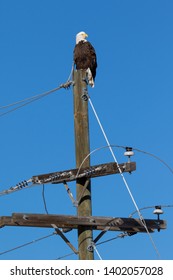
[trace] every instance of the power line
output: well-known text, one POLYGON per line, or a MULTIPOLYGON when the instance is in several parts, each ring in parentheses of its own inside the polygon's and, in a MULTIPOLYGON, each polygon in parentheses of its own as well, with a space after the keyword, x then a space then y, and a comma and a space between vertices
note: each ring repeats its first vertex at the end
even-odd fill
MULTIPOLYGON (((125 149, 128 147, 126 146, 119 145, 113 144, 109 144, 111 145, 102 146, 97 148, 93 150, 85 157, 80 166, 77 174, 76 177, 79 175, 80 171, 80 170, 82 167, 87 158, 93 154, 94 153, 103 149, 106 149, 111 147, 114 148, 121 148, 125 149)), ((139 149, 139 148, 132 147, 131 146, 132 150, 145 154, 146 154, 152 157, 153 157, 162 163, 169 169, 172 174, 173 174, 173 169, 169 166, 167 162, 162 159, 158 156, 152 153, 139 149)))
MULTIPOLYGON (((109 148, 109 146, 103 146, 98 148, 97 148, 93 150, 84 158, 79 167, 78 171, 76 175, 76 179, 78 177, 81 169, 84 163, 87 159, 89 157, 94 153, 102 149, 109 148)), ((117 148, 121 147, 121 148, 125 146, 114 145, 114 146, 115 147, 119 147, 117 148)), ((113 145, 110 146, 112 146, 113 147, 113 145)))
POLYGON ((133 150, 146 154, 153 157, 163 163, 171 172, 173 175, 173 169, 162 159, 154 154, 150 153, 151 152, 146 152, 146 151, 135 148, 133 148, 133 150))
POLYGON ((48 211, 45 197, 45 186, 43 183, 42 196, 44 205, 45 211, 48 215, 49 214, 48 211))
POLYGON ((95 244, 93 244, 93 248, 101 261, 102 259, 102 258, 99 252, 98 253, 98 249, 97 249, 95 244))
MULTIPOLYGON (((101 242, 97 243, 97 246, 99 246, 105 243, 113 241, 119 238, 124 238, 124 237, 133 235, 134 234, 125 233, 125 232, 118 235, 115 237, 105 240, 101 242)), ((58 260, 63 259, 67 257, 76 254, 74 253, 70 253, 65 255, 64 255, 57 258, 55 259, 58 260)), ((95 246, 94 250, 96 248, 95 246)), ((101 255, 100 258, 101 260, 101 255)), ((135 234, 137 233, 133 233, 135 234)), ((98 253, 98 250, 97 251, 98 253)))
POLYGON ((1 191, 0 194, 0 196, 7 195, 12 193, 18 191, 28 188, 32 187, 35 185, 33 184, 32 183, 32 179, 28 179, 30 180, 25 180, 19 183, 14 186, 9 188, 9 189, 1 191), (31 186, 30 184, 31 182, 31 186))
POLYGON ((74 82, 70 81, 66 81, 68 82, 64 83, 57 87, 53 89, 37 95, 12 103, 5 106, 0 107, 0 111, 1 110, 16 106, 16 105, 20 105, 7 111, 2 113, 0 113, 0 117, 1 117, 8 114, 21 108, 31 103, 36 101, 61 89, 62 88, 68 89, 71 85, 74 82))
MULTIPOLYGON (((148 206, 140 208, 140 211, 143 210, 154 208, 158 207, 155 205, 153 206, 148 206)), ((159 207, 164 208, 170 208, 168 207, 172 208, 173 206, 173 205, 159 205, 159 207)), ((129 215, 129 219, 130 218, 137 212, 135 211, 133 212, 129 215)))
POLYGON ((94 114, 102 132, 107 144, 108 144, 109 148, 110 151, 115 162, 116 163, 119 170, 119 172, 122 178, 128 192, 134 205, 136 209, 142 224, 144 227, 149 237, 154 249, 155 249, 157 255, 160 257, 160 255, 151 235, 148 229, 144 219, 141 214, 138 206, 128 185, 128 184, 122 172, 114 153, 109 141, 102 125, 99 118, 97 113, 92 102, 90 97, 88 95, 88 99, 94 114))
POLYGON ((56 260, 64 259, 65 258, 72 255, 75 255, 75 253, 70 253, 65 255, 64 255, 55 259, 56 260))
POLYGON ((56 234, 56 232, 53 232, 53 233, 42 237, 31 241, 24 244, 20 245, 8 250, 1 252, 0 251, 0 255, 4 255, 5 254, 19 249, 27 246, 40 241, 48 238, 56 234))
MULTIPOLYGON (((36 185, 38 185, 33 183, 32 182, 32 178, 28 180, 25 180, 19 183, 13 187, 11 187, 8 189, 0 192, 0 196, 6 195, 11 193, 17 191, 32 187, 36 185)), ((111 144, 112 145, 103 146, 95 149, 90 152, 83 160, 79 167, 78 171, 76 175, 76 178, 78 178, 81 169, 84 163, 90 155, 94 154, 94 153, 103 149, 106 149, 112 147, 112 148, 116 147, 117 148, 121 148, 125 149, 127 148, 126 146, 111 144)), ((171 172, 173 175, 173 171, 172 169, 164 160, 157 156, 149 152, 141 150, 138 148, 131 148, 134 150, 138 152, 140 152, 148 155, 153 157, 158 160, 166 166, 171 172)), ((50 182, 51 184, 51 181, 50 182)))
POLYGON ((101 245, 105 243, 110 242, 119 238, 123 238, 127 236, 131 236, 127 233, 122 233, 118 235, 117 236, 110 239, 108 239, 104 241, 97 243, 97 246, 101 245))
POLYGON ((138 207, 132 194, 129 187, 127 182, 120 168, 117 160, 114 153, 109 141, 102 125, 99 118, 97 113, 92 102, 90 96, 89 98, 89 102, 93 111, 94 114, 96 118, 102 132, 107 144, 108 144, 109 149, 114 160, 117 165, 120 174, 129 193, 133 203, 138 213, 139 217, 142 220, 143 219, 140 212, 138 207))
MULTIPOLYGON (((120 167, 113 151, 106 134, 100 121, 93 105, 89 97, 89 101, 91 106, 93 110, 97 120, 99 124, 105 139, 108 145, 107 147, 111 150, 110 151, 119 170, 119 172, 122 177, 126 187, 136 208, 141 221, 141 222, 146 230, 146 231, 150 236, 150 234, 146 225, 145 221, 142 216, 138 207, 134 199, 126 180, 125 179, 123 175, 120 167)), ((3 107, 9 108, 9 107, 18 105, 18 107, 14 108, 13 109, 0 115, 6 114, 26 105, 39 99, 55 91, 60 89, 60 88, 64 87, 64 84, 59 87, 50 91, 39 95, 32 98, 30 98, 17 102, 14 104, 10 104, 6 106, 3 107), (18 104, 23 104, 21 105, 18 104)), ((48 215, 48 213, 45 198, 44 188, 44 184, 43 187, 43 192, 42 192, 45 209, 48 215)), ((159 254, 157 249, 152 239, 153 238, 150 238, 157 253, 158 254, 159 254)), ((70 85, 66 86, 65 88, 69 87, 71 84, 73 82, 68 82, 70 85)), ((16 190, 20 190, 19 189, 19 188, 14 189, 13 187, 12 191, 16 190)), ((23 189, 23 185, 22 187, 20 189, 23 189)), ((2 107, 0 108, 1 110, 2 108, 2 107)))

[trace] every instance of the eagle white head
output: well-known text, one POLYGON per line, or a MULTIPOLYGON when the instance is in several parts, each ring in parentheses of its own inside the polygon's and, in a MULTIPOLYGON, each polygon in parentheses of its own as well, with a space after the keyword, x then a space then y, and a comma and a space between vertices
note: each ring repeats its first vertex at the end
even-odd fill
POLYGON ((81 41, 86 41, 84 42, 88 41, 85 39, 89 36, 83 31, 79 32, 76 36, 76 44, 77 44, 81 41))

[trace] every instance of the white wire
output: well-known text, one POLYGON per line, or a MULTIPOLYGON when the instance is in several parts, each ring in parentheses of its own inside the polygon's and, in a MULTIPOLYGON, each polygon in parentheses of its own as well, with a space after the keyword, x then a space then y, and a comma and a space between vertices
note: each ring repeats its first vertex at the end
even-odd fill
POLYGON ((111 145, 108 139, 101 123, 95 109, 91 100, 89 96, 89 102, 91 106, 97 120, 102 132, 104 137, 106 141, 110 151, 114 160, 117 165, 117 167, 121 176, 128 191, 130 196, 137 211, 140 218, 141 220, 142 216, 139 209, 131 192, 127 182, 119 165, 114 153, 111 145))
MULTIPOLYGON (((132 149, 138 152, 140 152, 144 154, 146 154, 153 157, 165 165, 171 172, 173 175, 173 169, 162 159, 156 155, 153 154, 146 151, 141 150, 137 148, 132 147, 132 149)), ((110 148, 109 147, 107 144, 106 146, 102 146, 97 148, 93 150, 85 157, 80 166, 77 173, 76 177, 79 176, 80 170, 82 167, 85 161, 89 156, 98 151, 106 148, 110 148)), ((121 148, 126 149, 126 146, 111 144, 110 146, 113 148, 121 148)))
MULTIPOLYGON (((98 148, 97 148, 91 151, 83 160, 78 169, 78 171, 76 175, 76 179, 78 177, 81 169, 83 165, 87 158, 97 151, 101 150, 102 149, 110 147, 108 146, 103 146, 98 148)), ((120 146, 115 146, 118 147, 120 146)))
POLYGON ((117 167, 125 185, 128 192, 136 209, 142 224, 144 227, 147 233, 148 234, 154 248, 158 256, 159 258, 160 256, 160 255, 154 242, 148 229, 144 219, 143 218, 138 206, 133 196, 126 180, 116 158, 112 148, 104 130, 103 126, 102 125, 95 109, 90 97, 88 95, 88 99, 95 116, 102 132, 108 146, 114 160, 117 165, 117 167))
POLYGON ((96 247, 94 243, 93 246, 93 247, 98 256, 100 260, 103 260, 96 247))

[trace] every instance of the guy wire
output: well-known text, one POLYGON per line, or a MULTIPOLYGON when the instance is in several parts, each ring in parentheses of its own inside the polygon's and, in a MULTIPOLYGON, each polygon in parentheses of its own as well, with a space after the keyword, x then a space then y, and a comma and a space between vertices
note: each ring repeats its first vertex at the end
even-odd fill
POLYGON ((134 205, 136 209, 142 224, 144 227, 146 231, 149 236, 150 240, 151 241, 154 248, 158 256, 159 257, 160 257, 159 253, 155 244, 152 238, 150 233, 149 232, 144 219, 143 218, 141 213, 135 200, 133 196, 126 180, 116 158, 112 148, 104 130, 104 129, 101 123, 96 111, 92 102, 90 96, 88 96, 88 99, 94 114, 96 118, 102 132, 111 153, 114 160, 117 165, 117 167, 125 185, 128 192, 134 205))

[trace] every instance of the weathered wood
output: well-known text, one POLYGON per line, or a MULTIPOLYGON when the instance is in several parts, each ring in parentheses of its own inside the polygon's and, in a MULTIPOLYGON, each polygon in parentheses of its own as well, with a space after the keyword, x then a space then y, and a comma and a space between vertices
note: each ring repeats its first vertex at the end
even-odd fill
MULTIPOLYGON (((78 216, 66 215, 53 215, 39 214, 17 213, 13 213, 12 216, 4 216, 0 217, 0 227, 9 226, 40 227, 47 228, 51 228, 53 224, 60 228, 66 229, 67 228, 73 229, 77 229, 81 226, 86 227, 93 230, 104 230, 106 226, 110 226, 110 231, 125 231, 130 233, 137 232, 141 232, 145 233, 146 231, 144 227, 139 219, 127 218, 112 217, 88 216, 82 217, 78 216)), ((166 221, 162 220, 144 219, 149 232, 153 232, 154 230, 161 229, 166 229, 166 221)))
MULTIPOLYGON (((46 174, 36 175, 32 177, 32 182, 35 184, 43 184, 50 183, 57 184, 61 183, 65 181, 68 182, 77 180, 77 179, 85 177, 86 178, 92 178, 109 175, 116 174, 120 173, 116 163, 114 162, 109 162, 111 163, 107 163, 91 166, 86 166, 85 168, 83 167, 79 169, 73 169, 50 173, 46 174)), ((132 172, 136 170, 136 163, 134 162, 129 162, 125 163, 119 164, 119 166, 122 172, 132 172)))
MULTIPOLYGON (((88 108, 88 101, 86 97, 87 87, 86 78, 87 80, 86 71, 84 70, 77 71, 73 71, 73 77, 74 85, 73 89, 74 111, 74 125, 75 139, 76 161, 76 166, 78 169, 85 158, 87 158, 83 165, 84 168, 90 166, 90 157, 87 157, 90 152, 89 133, 88 108)), ((77 212, 78 216, 92 216, 91 197, 91 184, 90 179, 85 177, 77 179, 76 189, 77 201, 79 201, 79 204, 77 208, 77 212)), ((79 225, 78 228, 78 242, 79 260, 93 260, 94 257, 93 252, 88 250, 88 246, 90 245, 93 239, 92 232, 92 227, 88 228, 87 226, 79 225)))

